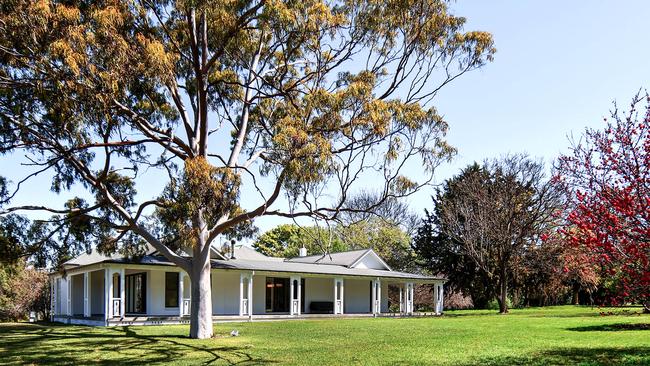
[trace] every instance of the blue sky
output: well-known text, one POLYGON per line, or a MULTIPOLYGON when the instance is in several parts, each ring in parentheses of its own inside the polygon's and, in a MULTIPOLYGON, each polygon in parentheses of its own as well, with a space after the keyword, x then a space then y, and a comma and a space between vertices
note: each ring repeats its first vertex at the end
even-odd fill
POLYGON ((467 29, 487 30, 493 34, 498 51, 493 63, 460 79, 441 93, 437 106, 450 122, 449 141, 460 150, 454 163, 441 169, 441 176, 448 176, 469 162, 509 152, 524 151, 549 161, 567 148, 567 135, 573 133, 579 135, 585 126, 599 127, 615 99, 625 105, 640 88, 646 88, 650 79, 648 38, 650 2, 644 1, 536 1, 460 1, 452 5, 457 14, 468 17, 467 29))
MULTIPOLYGON (((438 182, 450 177, 468 164, 509 153, 525 152, 544 161, 549 167, 554 159, 569 146, 568 136, 573 133, 577 138, 586 126, 599 127, 616 99, 624 107, 641 88, 650 88, 650 43, 646 40, 650 30, 650 1, 559 1, 473 0, 452 2, 453 13, 467 18, 466 30, 480 30, 492 32, 498 52, 493 62, 478 70, 466 74, 443 89, 434 105, 449 123, 448 141, 458 149, 458 154, 452 163, 442 165, 436 172, 438 182)), ((409 205, 418 213, 431 206, 430 196, 434 192, 430 187, 409 198, 409 205)), ((279 220, 263 218, 255 223, 262 229, 273 227, 279 220)))
MULTIPOLYGON (((448 141, 460 151, 453 163, 442 165, 437 172, 437 181, 448 178, 469 163, 510 153, 526 152, 549 163, 567 148, 569 134, 580 135, 586 126, 599 127, 615 99, 624 107, 639 89, 650 87, 650 43, 646 40, 649 33, 650 1, 486 1, 472 0, 451 3, 453 12, 468 19, 466 30, 484 30, 493 34, 498 51, 493 63, 463 76, 442 90, 434 104, 450 124, 448 141)), ((49 178, 45 175, 27 186, 14 203, 18 204, 51 202, 55 207, 70 196, 57 197, 49 191, 49 178)), ((0 174, 16 181, 20 158, 14 155, 0 158, 0 174)), ((432 188, 423 190, 408 201, 417 213, 431 205, 432 188)), ((256 225, 263 231, 287 221, 273 218, 264 218, 256 221, 256 225)), ((150 176, 146 187, 159 186, 157 176, 150 176)))

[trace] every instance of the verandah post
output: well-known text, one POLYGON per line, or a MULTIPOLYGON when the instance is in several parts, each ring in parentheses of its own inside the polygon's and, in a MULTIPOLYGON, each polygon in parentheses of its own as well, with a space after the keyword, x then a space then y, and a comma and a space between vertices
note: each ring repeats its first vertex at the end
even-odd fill
POLYGON ((104 270, 104 322, 106 326, 108 326, 109 314, 111 306, 112 298, 112 279, 110 275, 110 271, 107 267, 104 270))
POLYGON ((344 314, 344 280, 341 278, 335 278, 334 281, 334 314, 344 314))
POLYGON ((184 314, 184 272, 180 270, 178 278, 179 281, 178 286, 178 297, 179 313, 179 317, 183 318, 184 314))
POLYGON ((126 294, 125 285, 125 269, 121 267, 120 272, 120 317, 123 318, 125 317, 126 294))
POLYGON ((84 272, 83 275, 83 316, 86 317, 90 317, 90 312, 91 314, 90 307, 90 273, 88 272, 84 272))

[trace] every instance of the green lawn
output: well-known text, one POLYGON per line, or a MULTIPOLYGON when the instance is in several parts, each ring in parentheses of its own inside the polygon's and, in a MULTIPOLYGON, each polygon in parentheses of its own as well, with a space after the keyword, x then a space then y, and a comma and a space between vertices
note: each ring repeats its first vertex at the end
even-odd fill
POLYGON ((318 365, 333 364, 386 365, 511 365, 515 364, 536 365, 563 364, 598 365, 650 365, 650 316, 638 314, 638 309, 598 309, 565 306, 516 310, 504 317, 489 311, 464 311, 448 312, 444 317, 399 319, 384 318, 307 320, 242 323, 222 323, 216 325, 217 338, 208 340, 192 340, 187 338, 188 326, 165 326, 98 328, 44 324, 0 324, 0 364, 111 364, 144 365, 164 363, 181 364, 275 364, 318 365), (240 330, 240 337, 227 336, 232 329, 240 330), (612 311, 616 315, 600 316, 599 311, 612 311))

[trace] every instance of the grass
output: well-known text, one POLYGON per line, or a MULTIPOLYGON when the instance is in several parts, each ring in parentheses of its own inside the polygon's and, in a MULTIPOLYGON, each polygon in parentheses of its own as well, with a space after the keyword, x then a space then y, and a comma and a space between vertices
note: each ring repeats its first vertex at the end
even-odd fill
POLYGON ((491 311, 449 311, 442 318, 370 319, 336 319, 215 324, 216 338, 207 340, 192 340, 187 338, 188 326, 161 326, 100 328, 47 324, 0 324, 0 364, 107 364, 146 365, 167 363, 181 365, 197 364, 234 365, 278 364, 311 365, 547 365, 650 365, 650 316, 639 314, 639 309, 601 309, 585 307, 565 306, 514 310, 507 316, 498 315, 491 311), (233 329, 239 329, 240 336, 231 338, 228 334, 233 329), (600 311, 610 312, 614 315, 600 316, 600 311))

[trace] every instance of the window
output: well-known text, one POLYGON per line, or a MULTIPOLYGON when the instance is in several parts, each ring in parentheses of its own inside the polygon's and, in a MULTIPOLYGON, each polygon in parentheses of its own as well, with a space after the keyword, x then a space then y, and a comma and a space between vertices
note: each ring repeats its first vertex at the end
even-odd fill
POLYGON ((336 281, 336 300, 341 300, 341 283, 340 281, 336 281))
POLYGON ((112 297, 115 298, 119 298, 121 297, 120 292, 121 294, 120 283, 120 278, 118 274, 114 274, 113 277, 113 293, 112 297))
POLYGON ((165 272, 165 307, 179 307, 178 299, 179 300, 179 272, 165 272))
POLYGON ((298 282, 297 280, 293 280, 293 300, 297 300, 298 298, 298 282))

